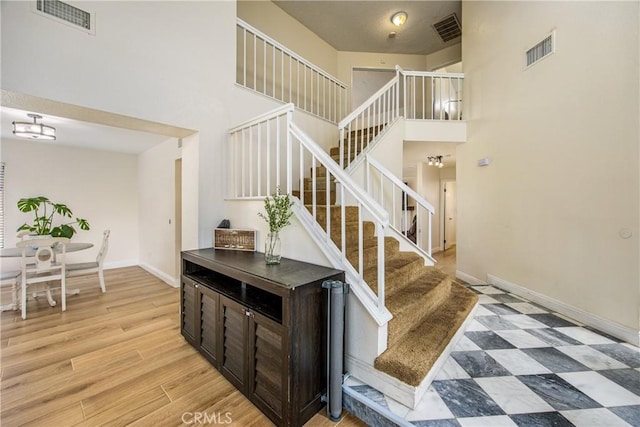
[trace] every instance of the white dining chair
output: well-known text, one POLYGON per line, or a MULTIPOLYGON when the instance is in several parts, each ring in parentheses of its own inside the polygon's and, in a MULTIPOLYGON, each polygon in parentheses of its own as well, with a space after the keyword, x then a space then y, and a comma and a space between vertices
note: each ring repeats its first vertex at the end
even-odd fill
POLYGON ((11 303, 2 306, 2 310, 17 310, 18 304, 18 282, 21 274, 21 270, 13 270, 9 271, 0 271, 0 286, 11 286, 11 303))
POLYGON ((17 242, 16 246, 22 249, 22 264, 20 285, 21 285, 21 318, 26 320, 27 300, 28 287, 32 292, 36 286, 45 287, 50 306, 56 305, 50 294, 51 287, 50 283, 54 281, 60 280, 61 298, 62 311, 66 311, 66 274, 65 267, 66 245, 70 239, 57 237, 58 238, 48 238, 28 239, 17 242), (32 255, 33 247, 36 255, 32 255))
POLYGON ((103 234, 103 241, 95 262, 73 263, 68 263, 66 266, 67 277, 72 277, 97 273, 99 280, 101 289, 103 293, 106 292, 106 288, 103 271, 103 265, 108 249, 108 241, 110 233, 110 230, 105 230, 103 234))

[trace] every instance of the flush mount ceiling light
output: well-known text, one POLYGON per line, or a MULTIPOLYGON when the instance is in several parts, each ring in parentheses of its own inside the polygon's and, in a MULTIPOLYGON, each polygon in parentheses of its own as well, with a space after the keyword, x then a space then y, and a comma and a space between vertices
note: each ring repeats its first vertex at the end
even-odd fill
POLYGON ((443 160, 443 156, 428 156, 428 165, 431 166, 435 166, 441 168, 444 166, 443 163, 442 158, 443 160))
POLYGON ((42 124, 37 122, 38 119, 42 119, 42 116, 35 114, 27 114, 27 116, 33 119, 33 122, 12 122, 14 127, 13 132, 16 136, 33 139, 56 140, 56 135, 55 137, 56 130, 54 127, 42 124))
POLYGON ((391 22, 396 26, 400 27, 401 26, 407 21, 408 15, 405 11, 401 11, 396 13, 391 17, 391 22))

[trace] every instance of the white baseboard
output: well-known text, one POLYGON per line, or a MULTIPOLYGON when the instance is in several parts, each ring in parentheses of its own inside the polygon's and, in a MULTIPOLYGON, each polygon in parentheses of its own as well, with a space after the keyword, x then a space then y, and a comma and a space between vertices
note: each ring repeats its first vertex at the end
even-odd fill
POLYGON ((105 271, 106 270, 135 266, 139 265, 138 264, 138 259, 132 259, 128 260, 122 260, 113 262, 105 263, 103 267, 105 271))
POLYGON ((179 279, 174 278, 167 274, 161 271, 156 268, 144 263, 140 263, 139 266, 174 288, 180 287, 179 279))
POLYGON ((640 331, 619 324, 565 303, 521 286, 492 275, 488 273, 488 283, 502 289, 541 305, 547 308, 615 337, 637 346, 640 346, 640 331))
POLYGON ((472 285, 481 285, 486 284, 486 281, 481 280, 459 270, 456 270, 455 275, 455 277, 460 279, 472 285))

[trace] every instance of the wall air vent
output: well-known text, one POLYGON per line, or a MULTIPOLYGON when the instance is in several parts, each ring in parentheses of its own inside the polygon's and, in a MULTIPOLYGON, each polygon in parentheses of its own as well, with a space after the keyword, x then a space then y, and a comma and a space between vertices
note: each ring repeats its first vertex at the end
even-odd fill
POLYGON ((544 39, 525 52, 525 68, 529 67, 555 52, 555 31, 553 31, 544 39))
POLYGON ((36 0, 36 13, 52 18, 57 21, 62 22, 95 35, 95 24, 93 15, 89 12, 83 10, 64 2, 56 0, 36 0))
POLYGON ((450 15, 432 25, 444 43, 455 39, 461 36, 461 27, 457 17, 455 13, 450 15))

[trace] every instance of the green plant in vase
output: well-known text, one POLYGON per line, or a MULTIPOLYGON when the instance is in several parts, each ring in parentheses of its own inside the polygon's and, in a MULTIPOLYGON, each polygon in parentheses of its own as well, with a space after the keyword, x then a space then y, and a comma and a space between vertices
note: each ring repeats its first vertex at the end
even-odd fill
POLYGON ((22 198, 17 202, 17 206, 20 211, 26 213, 33 212, 34 217, 32 223, 26 223, 19 227, 17 231, 25 230, 37 235, 50 235, 53 237, 62 237, 71 238, 77 232, 73 225, 76 224, 82 230, 90 230, 90 225, 86 219, 76 218, 75 220, 53 226, 54 218, 57 215, 63 218, 73 218, 71 209, 65 204, 52 202, 47 197, 41 196, 29 198, 22 198))
POLYGON ((281 242, 279 236, 279 232, 285 227, 291 224, 290 220, 293 213, 292 209, 293 203, 290 199, 289 194, 281 194, 279 186, 274 194, 265 198, 264 202, 266 214, 260 212, 257 214, 268 223, 270 231, 265 241, 265 260, 267 264, 279 264, 281 257, 281 242))

